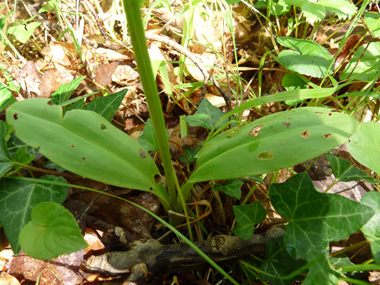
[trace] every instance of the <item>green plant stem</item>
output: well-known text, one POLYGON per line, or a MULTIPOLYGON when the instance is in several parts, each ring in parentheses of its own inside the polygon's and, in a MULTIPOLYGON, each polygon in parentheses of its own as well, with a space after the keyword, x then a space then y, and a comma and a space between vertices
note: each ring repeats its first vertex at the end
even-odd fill
POLYGON ((169 196, 169 203, 171 208, 175 210, 177 203, 175 183, 175 177, 170 154, 162 108, 154 78, 145 37, 140 8, 141 0, 123 0, 124 11, 127 17, 128 27, 134 52, 135 52, 135 59, 137 63, 140 76, 150 113, 158 143, 166 178, 169 196))

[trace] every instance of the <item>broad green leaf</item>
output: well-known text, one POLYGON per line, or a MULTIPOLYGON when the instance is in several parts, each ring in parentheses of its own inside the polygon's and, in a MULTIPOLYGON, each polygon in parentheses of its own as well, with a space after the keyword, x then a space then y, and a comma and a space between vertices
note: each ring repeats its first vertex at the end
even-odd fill
POLYGON ((21 249, 18 238, 19 238, 19 234, 24 225, 30 221, 32 209, 39 203, 44 202, 51 202, 62 203, 66 199, 68 191, 68 187, 54 185, 47 183, 43 183, 43 181, 55 181, 63 183, 66 183, 65 179, 61 177, 47 176, 40 177, 41 182, 34 182, 11 179, 4 179, 0 180, 0 223, 3 224, 7 238, 10 243, 15 254, 18 254, 21 249))
POLYGON ((19 241, 24 252, 34 258, 44 260, 49 260, 64 254, 69 254, 88 247, 87 243, 84 239, 73 215, 65 208, 59 204, 48 202, 43 202, 35 206, 31 214, 31 221, 24 226, 20 233, 19 241))
POLYGON ((374 37, 380 37, 380 24, 379 17, 380 19, 380 14, 375 12, 363 12, 364 20, 367 26, 371 31, 374 37))
POLYGON ((232 229, 232 232, 244 240, 247 240, 251 238, 254 232, 254 229, 256 225, 265 219, 267 213, 265 209, 262 205, 258 200, 253 203, 248 205, 237 205, 233 206, 233 211, 237 221, 238 226, 232 229))
POLYGON ((73 80, 69 83, 60 85, 58 89, 51 95, 52 100, 51 101, 52 104, 54 104, 58 105, 70 99, 70 98, 74 93, 76 89, 82 81, 86 76, 82 76, 73 80))
POLYGON ((338 16, 339 19, 346 19, 350 18, 355 15, 356 11, 356 7, 348 1, 342 0, 322 0, 318 3, 324 6, 327 11, 333 13, 338 16))
POLYGON ((281 64, 286 68, 292 71, 311 76, 315 77, 320 78, 324 77, 328 69, 332 63, 333 59, 332 55, 323 47, 317 43, 307 40, 303 40, 295 38, 287 37, 277 37, 277 42, 285 47, 291 48, 293 50, 285 50, 280 53, 278 58, 281 64))
POLYGON ((36 21, 29 24, 24 25, 26 24, 12 26, 8 27, 7 33, 12 34, 17 38, 17 40, 24 44, 27 42, 34 32, 36 28, 40 25, 41 25, 41 22, 38 22, 36 21))
POLYGON ((353 135, 347 144, 347 148, 351 155, 359 162, 374 171, 380 174, 380 127, 377 123, 371 122, 367 122, 365 123, 361 123, 359 131, 353 135))
POLYGON ((218 183, 214 185, 214 190, 217 191, 222 191, 229 196, 234 198, 239 199, 241 198, 241 186, 245 184, 244 183, 238 179, 230 179, 225 185, 219 184, 218 183))
POLYGON ((90 104, 85 105, 85 109, 93 111, 101 115, 107 120, 111 122, 113 117, 118 109, 119 109, 121 103, 128 91, 128 89, 127 88, 118 92, 102 97, 97 97, 89 103, 90 104))
MULTIPOLYGON (((272 184, 270 188, 270 195, 271 201, 276 211, 285 218, 290 220, 286 228, 284 238, 284 242, 287 250, 292 257, 296 258, 301 257, 309 261, 317 257, 319 254, 328 252, 328 243, 331 241, 338 241, 343 239, 360 229, 373 215, 374 211, 369 207, 336 194, 328 194, 319 192, 315 189, 309 176, 305 173, 301 173, 292 177, 285 182, 280 184, 272 184)), ((309 283, 312 284, 329 284, 327 283, 309 283)), ((325 265, 318 264, 324 268, 325 265)))
POLYGON ((116 128, 100 115, 92 111, 78 110, 68 111, 62 119, 62 107, 48 104, 49 99, 42 99, 38 98, 25 100, 16 103, 7 109, 7 121, 14 126, 17 135, 21 140, 34 147, 39 149, 41 153, 56 164, 76 174, 109 184, 117 186, 152 192, 162 200, 167 201, 167 194, 161 184, 156 183, 155 177, 159 172, 152 158, 141 148, 139 144, 130 137, 116 128))
MULTIPOLYGON (((14 160, 25 165, 29 164, 37 156, 30 155, 27 151, 27 147, 25 146, 21 148, 15 153, 14 160)), ((22 166, 15 165, 15 169, 17 170, 21 168, 22 166)))
POLYGON ((355 181, 362 180, 371 183, 378 183, 378 182, 375 178, 370 177, 364 173, 359 169, 355 167, 348 161, 347 160, 330 155, 326 155, 326 157, 330 164, 332 168, 335 179, 344 182, 355 181))
POLYGON ((6 87, 1 84, 0 85, 0 112, 4 110, 7 106, 15 102, 15 100, 11 93, 6 87))
POLYGON ((343 80, 347 79, 350 75, 352 73, 351 77, 355 77, 358 76, 357 80, 366 81, 371 81, 379 76, 380 68, 380 42, 373 42, 368 45, 362 46, 358 48, 350 60, 345 69, 340 76, 340 79, 343 80), (366 47, 368 49, 365 51, 366 47))
POLYGON ((13 159, 9 153, 7 147, 5 140, 5 135, 6 131, 5 129, 5 125, 3 121, 1 121, 0 124, 0 177, 1 177, 7 173, 13 166, 13 159))
POLYGON ((197 111, 197 114, 195 115, 185 117, 184 119, 189 125, 193 127, 200 126, 210 130, 214 129, 214 128, 222 125, 228 121, 227 119, 222 121, 217 125, 216 125, 220 119, 224 116, 224 113, 218 108, 212 105, 207 99, 203 99, 197 111))
POLYGON ((151 119, 147 119, 143 132, 141 136, 137 138, 138 143, 146 150, 149 151, 157 151, 159 148, 157 138, 155 134, 153 123, 151 119))
POLYGON ((219 135, 207 142, 197 156, 198 160, 198 167, 190 178, 190 182, 238 178, 275 171, 281 168, 286 168, 298 164, 322 154, 345 142, 351 135, 357 131, 358 125, 357 121, 350 116, 335 112, 326 108, 312 108, 299 108, 270 115, 240 127, 229 130, 219 135))
MULTIPOLYGON (((298 269, 307 263, 303 260, 297 260, 293 258, 289 255, 285 249, 283 240, 283 236, 274 238, 270 238, 268 241, 266 251, 266 256, 267 260, 263 263, 260 269, 272 275, 280 277, 284 277, 298 269)), ((303 278, 299 275, 293 278, 284 280, 276 278, 271 277, 267 275, 263 274, 262 277, 271 284, 292 285, 296 281, 301 281, 303 278)))
POLYGON ((365 194, 362 198, 361 203, 372 208, 375 212, 375 214, 361 229, 364 235, 368 241, 371 241, 371 251, 376 263, 380 265, 380 193, 373 191, 365 194))

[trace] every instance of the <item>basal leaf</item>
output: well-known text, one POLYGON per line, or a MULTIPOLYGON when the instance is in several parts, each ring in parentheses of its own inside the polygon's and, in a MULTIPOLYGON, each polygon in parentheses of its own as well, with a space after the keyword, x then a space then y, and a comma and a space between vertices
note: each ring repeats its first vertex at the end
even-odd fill
POLYGON ((190 182, 238 178, 275 171, 281 168, 286 168, 303 162, 324 153, 345 142, 351 135, 357 131, 358 125, 357 121, 348 115, 341 114, 325 108, 316 108, 300 108, 270 115, 240 127, 232 129, 221 134, 207 142, 197 156, 198 160, 198 167, 190 178, 190 182))
POLYGON ((43 202, 35 206, 31 214, 31 221, 26 224, 21 231, 19 240, 23 251, 33 258, 45 260, 49 260, 58 257, 59 255, 68 254, 86 248, 88 245, 84 239, 74 217, 67 209, 60 205, 55 203, 43 202))
POLYGON ((117 186, 153 192, 161 199, 167 201, 167 194, 161 184, 156 183, 155 177, 159 172, 152 158, 141 148, 139 144, 130 137, 116 128, 100 115, 92 111, 78 110, 68 111, 62 119, 62 107, 48 104, 49 99, 38 99, 24 100, 16 103, 7 109, 7 121, 14 126, 17 136, 23 141, 36 148, 50 160, 61 167, 79 175, 105 183, 117 186))
POLYGON ((51 95, 52 99, 50 103, 58 105, 70 99, 70 98, 74 93, 76 89, 82 81, 86 76, 82 76, 73 80, 69 83, 60 85, 58 89, 51 95))
POLYGON ((330 164, 332 168, 335 178, 336 179, 343 182, 355 181, 362 180, 371 183, 378 183, 378 182, 375 178, 370 177, 364 173, 359 169, 355 167, 348 161, 347 160, 330 155, 326 155, 326 157, 330 164))
POLYGON ((347 148, 351 155, 359 162, 374 171, 380 174, 380 127, 377 123, 371 122, 367 122, 365 123, 361 123, 359 131, 353 135, 347 144, 347 148))
POLYGON ((364 235, 368 241, 371 241, 371 251, 376 263, 380 265, 380 193, 373 191, 365 194, 362 198, 361 203, 372 208, 375 212, 375 214, 361 229, 364 235))
POLYGON ((265 209, 262 205, 260 201, 255 201, 254 203, 247 205, 237 205, 233 206, 233 210, 237 221, 238 226, 232 229, 232 232, 244 240, 247 240, 251 238, 254 232, 254 229, 256 225, 265 219, 267 213, 265 209))
POLYGON ((121 103, 128 91, 128 89, 127 88, 118 92, 101 97, 97 97, 89 103, 90 104, 85 105, 85 109, 93 111, 101 115, 107 120, 111 122, 113 117, 118 109, 119 109, 121 103))
POLYGON ((241 198, 241 187, 244 183, 238 179, 230 179, 225 185, 219 184, 215 184, 214 189, 216 191, 222 191, 229 196, 234 198, 239 199, 241 198))
POLYGON ((34 182, 11 179, 4 179, 0 180, 0 223, 3 224, 6 236, 11 245, 14 252, 18 254, 21 249, 18 238, 20 232, 24 225, 30 221, 32 209, 40 202, 52 202, 61 203, 66 199, 68 191, 68 187, 54 185, 47 183, 43 183, 43 181, 55 181, 63 183, 66 183, 65 179, 61 177, 47 176, 40 177, 40 182, 34 182))
POLYGON ((345 69, 341 74, 340 79, 342 80, 347 79, 350 75, 352 73, 351 77, 355 77, 358 76, 357 80, 366 81, 371 81, 379 76, 380 68, 380 42, 373 42, 366 46, 360 46, 356 51, 350 60, 345 69), (366 47, 368 49, 365 51, 366 47))
POLYGON ((7 173, 13 166, 13 159, 10 155, 7 148, 5 140, 5 132, 6 134, 5 126, 3 121, 1 121, 0 124, 0 177, 1 177, 7 173))
MULTIPOLYGON (((270 196, 272 204, 278 213, 285 218, 290 219, 285 232, 284 242, 289 253, 294 258, 301 257, 309 261, 317 256, 321 253, 327 253, 328 245, 329 241, 338 241, 345 238, 360 229, 373 215, 374 211, 369 207, 336 194, 328 194, 319 192, 315 189, 309 176, 305 173, 300 173, 280 184, 272 184, 270 188, 270 196)), ((326 283, 313 283, 316 284, 328 284, 326 283)))
POLYGON ((285 50, 280 53, 278 57, 281 64, 286 68, 292 71, 311 76, 319 78, 325 77, 324 76, 332 63, 333 59, 332 55, 323 47, 317 43, 312 41, 288 37, 278 37, 277 42, 284 46, 293 49, 291 50, 285 50))

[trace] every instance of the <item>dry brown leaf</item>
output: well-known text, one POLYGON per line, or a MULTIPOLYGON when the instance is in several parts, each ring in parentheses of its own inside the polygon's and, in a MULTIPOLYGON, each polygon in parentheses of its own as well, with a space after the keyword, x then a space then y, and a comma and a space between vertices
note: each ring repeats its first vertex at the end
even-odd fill
POLYGON ((118 65, 118 62, 111 62, 113 63, 102 65, 101 65, 96 69, 95 76, 95 80, 98 84, 102 86, 106 86, 112 82, 112 76, 116 69, 118 65))
POLYGON ((8 273, 17 276, 21 276, 25 279, 36 281, 38 277, 40 277, 39 284, 44 285, 75 285, 78 278, 79 267, 83 259, 83 249, 69 255, 63 255, 49 261, 38 260, 30 257, 21 251, 19 255, 16 256, 12 259, 8 273))
POLYGON ((70 73, 62 74, 55 68, 51 68, 47 70, 46 70, 44 74, 41 79, 41 83, 39 87, 40 93, 40 97, 48 97, 55 91, 63 84, 66 84, 72 81, 73 77, 70 73))
POLYGON ((19 285, 20 283, 15 277, 11 275, 6 273, 7 272, 1 272, 0 277, 0 285, 19 285))

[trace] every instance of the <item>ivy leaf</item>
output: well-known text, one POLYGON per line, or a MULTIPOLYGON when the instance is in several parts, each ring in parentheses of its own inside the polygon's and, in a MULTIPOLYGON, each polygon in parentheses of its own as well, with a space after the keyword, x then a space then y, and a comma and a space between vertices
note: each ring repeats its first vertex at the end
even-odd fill
MULTIPOLYGON (((159 148, 157 138, 155 134, 153 123, 151 119, 148 119, 144 128, 143 133, 140 137, 137 138, 137 142, 146 150, 149 151, 157 151, 159 148)), ((167 133, 167 138, 169 138, 169 136, 167 133)))
POLYGON ((368 241, 371 241, 371 251, 376 263, 379 264, 380 262, 380 193, 373 191, 371 192, 367 192, 362 198, 361 203, 372 208, 375 212, 375 214, 361 229, 364 235, 368 241))
MULTIPOLYGON (((15 161, 19 162, 25 165, 29 164, 37 156, 30 155, 27 151, 27 147, 25 146, 21 148, 20 148, 16 153, 14 157, 15 161)), ((15 169, 19 169, 23 166, 17 165, 15 165, 15 169)))
POLYGON ((82 77, 77 78, 66 84, 64 84, 60 85, 58 89, 51 95, 52 100, 51 101, 52 104, 58 105, 70 99, 70 98, 74 93, 76 89, 85 77, 86 76, 82 76, 82 77))
POLYGON ((216 126, 217 122, 225 115, 220 109, 212 105, 207 99, 203 99, 197 111, 197 114, 195 115, 185 117, 184 119, 189 125, 193 127, 200 126, 205 128, 206 129, 211 130, 228 122, 228 118, 224 120, 216 126))
POLYGON ((240 188, 244 183, 238 179, 232 179, 228 181, 224 186, 220 184, 215 184, 214 189, 216 191, 223 191, 223 192, 231 197, 238 199, 242 198, 241 197, 241 190, 240 188))
POLYGON ((374 211, 369 207, 336 194, 329 194, 321 193, 315 189, 309 176, 305 173, 301 173, 292 177, 285 182, 280 184, 272 184, 270 190, 270 196, 272 204, 278 213, 285 218, 290 219, 285 232, 284 242, 289 253, 293 258, 301 257, 306 260, 310 261, 321 253, 327 253, 328 245, 329 241, 338 241, 343 239, 360 229, 373 215, 374 211))
POLYGON ((255 225, 259 223, 265 219, 267 213, 265 209, 258 200, 253 203, 249 205, 237 205, 233 207, 234 214, 237 220, 238 226, 232 229, 232 232, 244 240, 249 240, 252 236, 254 231, 255 225))
POLYGON ((24 44, 27 42, 34 32, 36 28, 40 25, 41 25, 41 22, 32 22, 32 23, 24 25, 25 24, 20 25, 16 25, 14 26, 8 27, 8 31, 6 31, 10 34, 13 34, 17 39, 19 41, 24 44))
POLYGON ((43 202, 35 206, 31 214, 31 221, 24 226, 20 233, 19 239, 22 248, 25 253, 34 258, 43 260, 56 258, 60 255, 67 254, 86 248, 88 245, 84 239, 73 215, 65 208, 59 204, 48 202, 43 202))
POLYGON ((112 119, 116 112, 119 108, 121 103, 128 91, 128 87, 118 92, 101 97, 97 97, 89 103, 90 104, 85 105, 85 110, 90 110, 95 112, 101 115, 111 123, 112 119))
POLYGON ((362 180, 371 183, 378 183, 378 182, 375 178, 370 177, 364 173, 359 169, 355 167, 348 161, 347 160, 330 155, 326 155, 326 157, 330 164, 332 168, 335 179, 336 179, 343 182, 355 181, 362 180))
POLYGON ((18 254, 21 249, 18 238, 20 232, 24 225, 30 221, 32 209, 40 202, 52 202, 61 203, 66 199, 68 191, 68 187, 53 185, 45 182, 50 181, 55 181, 63 183, 67 183, 65 179, 61 177, 55 177, 51 175, 40 177, 39 182, 11 179, 8 178, 0 180, 0 223, 3 224, 6 236, 12 247, 15 254, 18 254))
MULTIPOLYGON (((267 273, 280 277, 283 277, 289 274, 298 269, 307 263, 303 260, 297 260, 293 258, 289 255, 285 249, 283 239, 283 235, 278 237, 269 239, 266 250, 266 256, 267 260, 262 264, 261 269, 267 273)), ((285 280, 271 277, 267 275, 263 274, 263 278, 271 284, 292 285, 296 281, 301 281, 300 275, 290 279, 285 280)))

